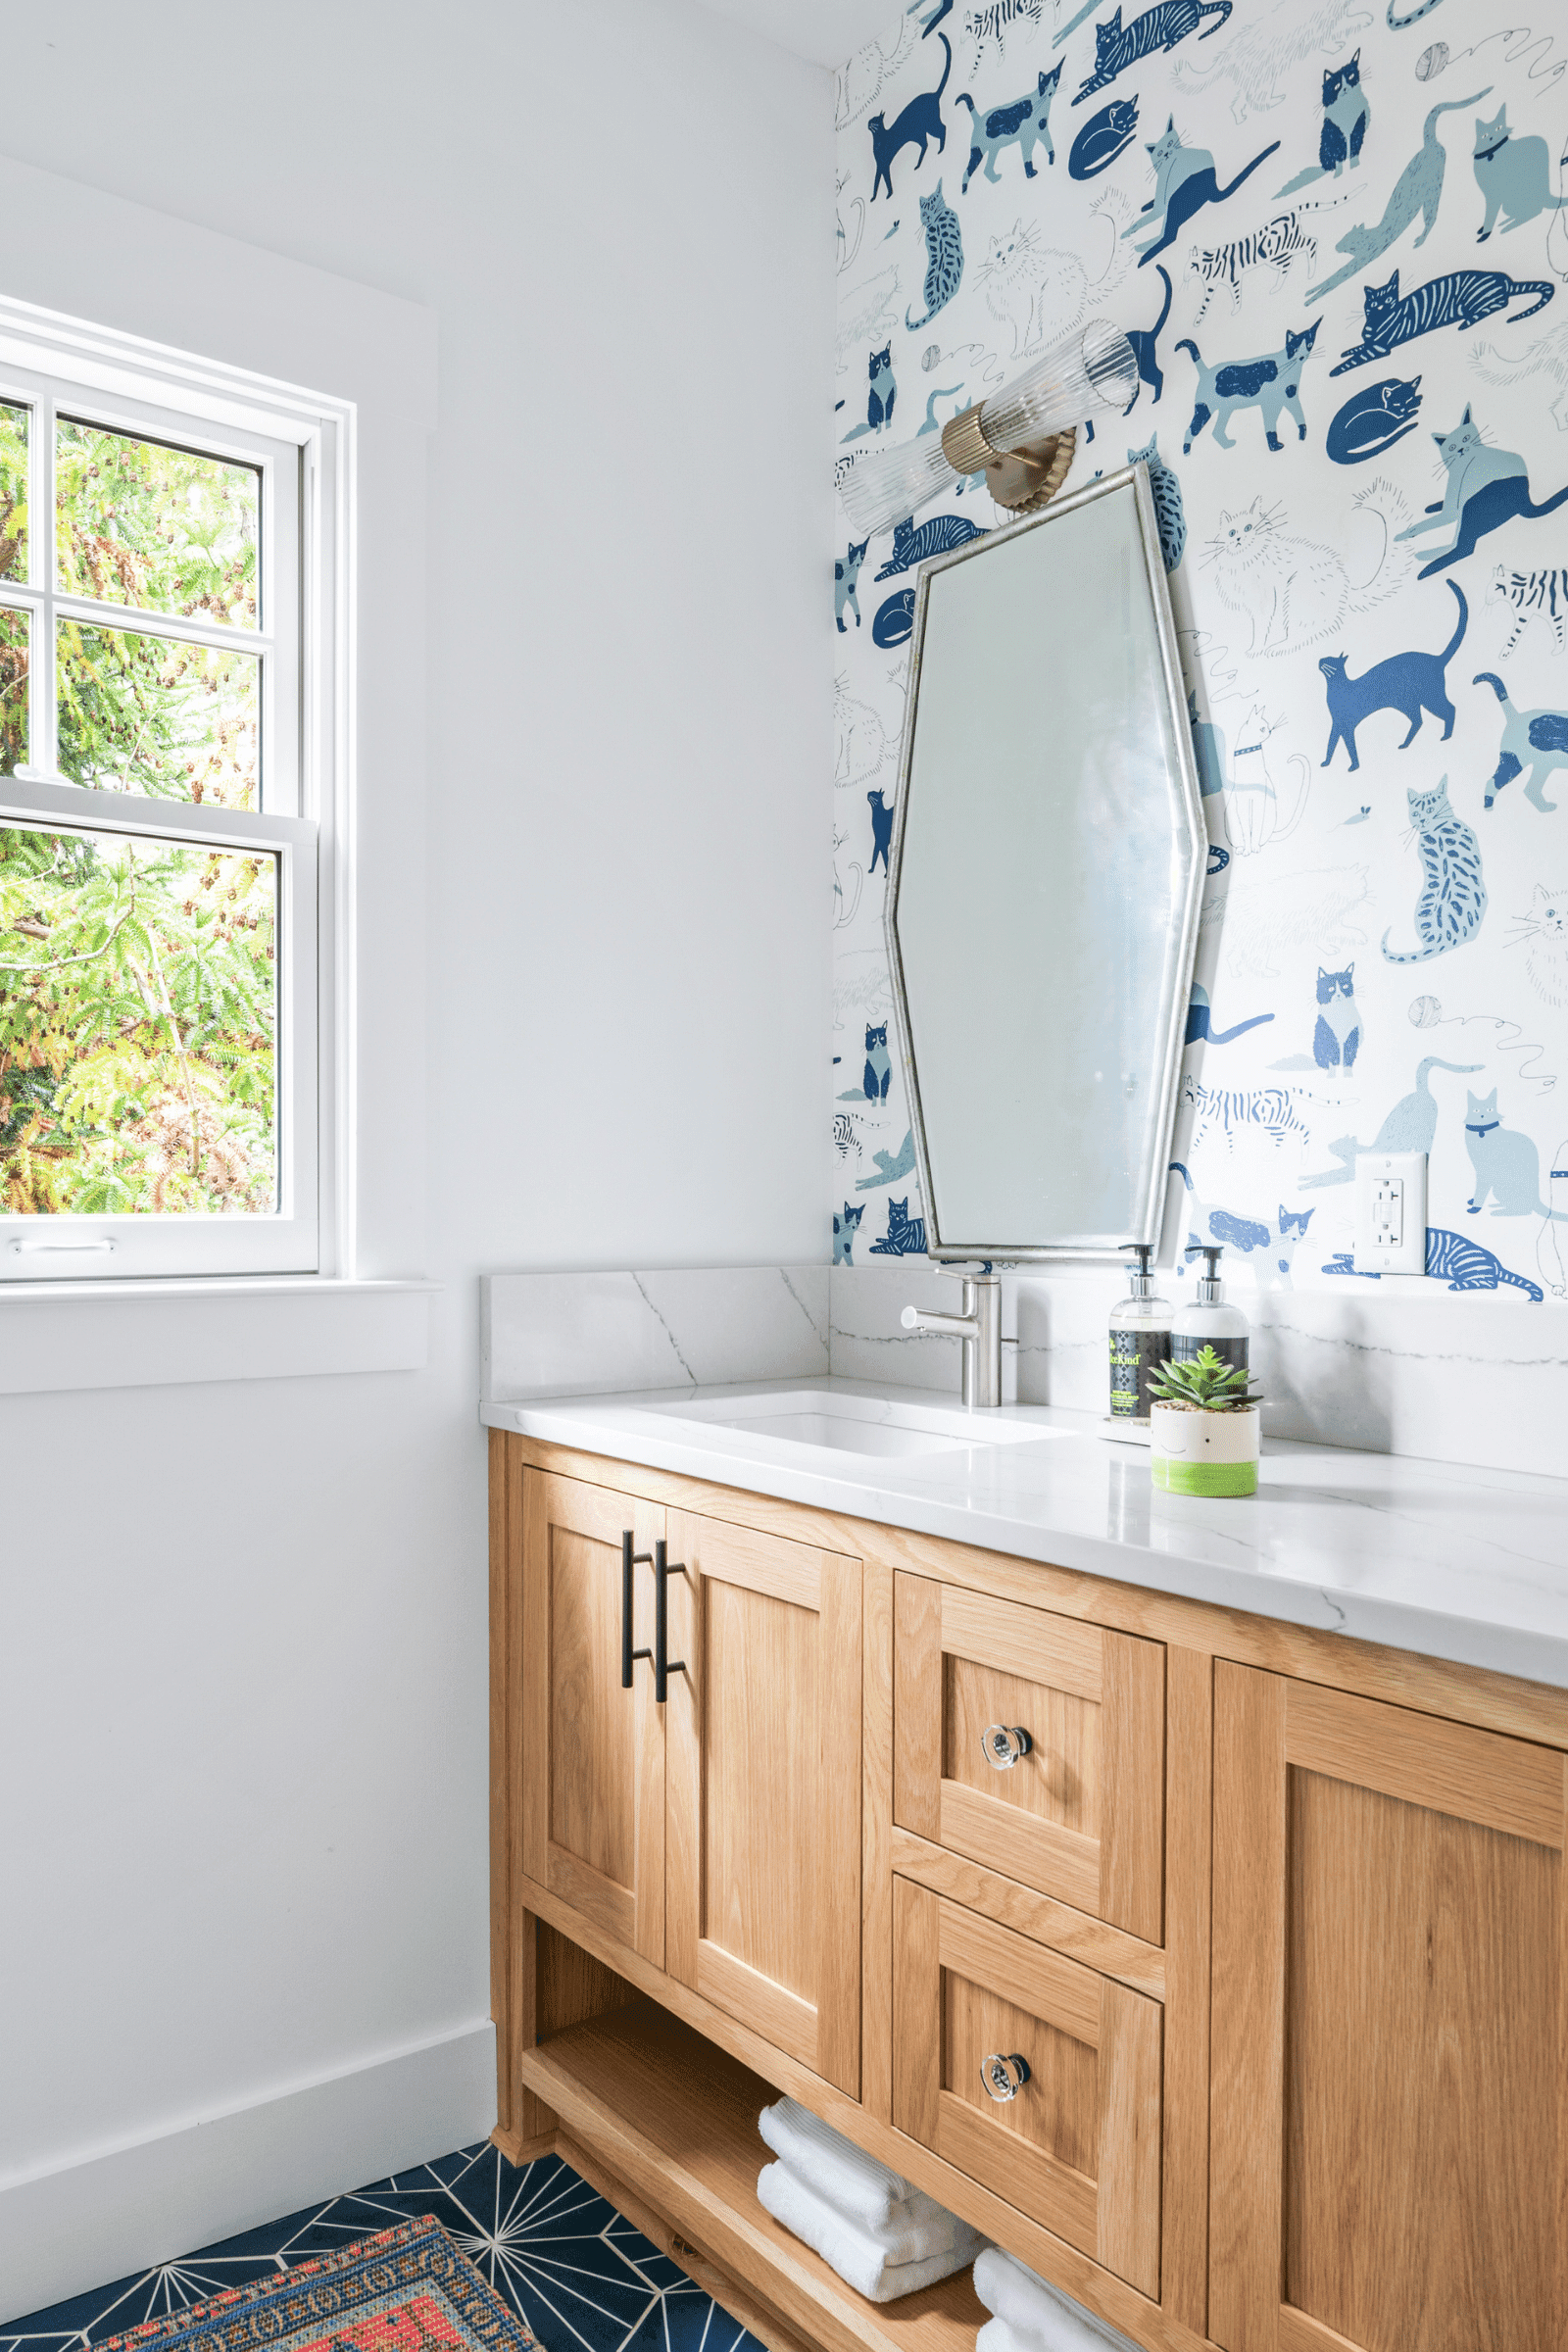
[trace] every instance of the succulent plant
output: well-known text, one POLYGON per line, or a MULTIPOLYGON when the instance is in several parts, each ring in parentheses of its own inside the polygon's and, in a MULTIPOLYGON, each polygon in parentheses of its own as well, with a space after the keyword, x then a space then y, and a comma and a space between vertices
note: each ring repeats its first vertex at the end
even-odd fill
POLYGON ((1192 1409, 1220 1412, 1237 1410, 1261 1401, 1261 1393, 1250 1391, 1248 1369, 1233 1365, 1219 1355, 1211 1345, 1205 1344, 1197 1357, 1179 1362, 1167 1359, 1150 1379, 1150 1395, 1154 1401, 1184 1406, 1192 1409))

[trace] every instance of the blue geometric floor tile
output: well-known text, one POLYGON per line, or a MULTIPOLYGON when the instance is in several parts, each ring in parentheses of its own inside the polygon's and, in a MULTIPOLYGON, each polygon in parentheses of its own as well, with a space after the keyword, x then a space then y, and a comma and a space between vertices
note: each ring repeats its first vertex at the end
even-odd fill
POLYGON ((0 2352, 80 2352, 147 2320, 202 2301, 225 2288, 276 2274, 416 2215, 434 2214, 477 2270, 531 2328, 547 2352, 761 2352, 760 2345, 622 2216, 556 2156, 517 2169, 483 2141, 27 2317, 0 2325, 0 2352))

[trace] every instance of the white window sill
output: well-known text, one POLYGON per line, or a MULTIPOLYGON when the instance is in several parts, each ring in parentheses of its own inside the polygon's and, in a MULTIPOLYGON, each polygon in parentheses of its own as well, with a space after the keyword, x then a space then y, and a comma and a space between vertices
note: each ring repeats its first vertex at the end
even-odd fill
POLYGON ((347 1281, 309 1276, 156 1281, 74 1281, 0 1286, 0 1396, 419 1369, 427 1359, 429 1299, 442 1286, 422 1281, 347 1281))

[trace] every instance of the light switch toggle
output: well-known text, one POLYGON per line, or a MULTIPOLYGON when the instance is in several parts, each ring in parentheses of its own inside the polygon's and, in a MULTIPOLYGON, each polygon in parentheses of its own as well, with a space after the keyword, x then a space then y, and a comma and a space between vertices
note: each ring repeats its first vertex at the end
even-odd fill
POLYGON ((1425 1271, 1427 1211, 1427 1155, 1423 1153, 1359 1153, 1355 1161, 1356 1219, 1354 1263, 1357 1273, 1423 1275, 1425 1271))

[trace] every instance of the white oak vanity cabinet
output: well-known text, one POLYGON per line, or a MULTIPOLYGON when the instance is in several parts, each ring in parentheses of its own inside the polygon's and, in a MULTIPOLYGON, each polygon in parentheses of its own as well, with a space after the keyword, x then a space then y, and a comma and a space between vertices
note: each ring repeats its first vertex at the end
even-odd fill
POLYGON ((1153 2352, 1558 2352, 1568 2341, 1568 1693, 492 1432, 492 1987, 499 2048, 499 2145, 515 2159, 556 2147, 769 2344, 968 2352, 984 2316, 966 2277, 880 2309, 865 2303, 759 2206, 757 2109, 783 2088, 1153 2352))

